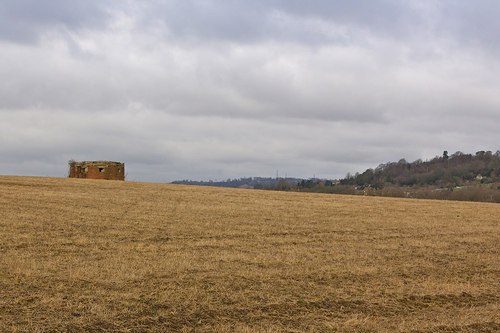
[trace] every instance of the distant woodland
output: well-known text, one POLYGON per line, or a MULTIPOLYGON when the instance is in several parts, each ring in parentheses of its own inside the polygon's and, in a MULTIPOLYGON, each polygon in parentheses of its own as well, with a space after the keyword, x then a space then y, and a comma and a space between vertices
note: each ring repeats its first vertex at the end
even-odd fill
POLYGON ((411 162, 402 159, 397 162, 390 162, 380 165, 374 169, 368 169, 362 173, 347 174, 345 178, 337 180, 319 179, 277 178, 265 178, 255 177, 236 179, 219 182, 199 182, 186 180, 173 183, 182 184, 250 188, 291 191, 384 196, 416 198, 495 202, 500 203, 500 150, 495 153, 488 151, 479 151, 474 154, 466 154, 461 152, 449 153, 445 150, 441 156, 437 156, 427 161, 419 160, 411 162))
POLYGON ((344 179, 340 181, 341 184, 348 185, 354 185, 366 187, 381 188, 388 184, 404 187, 417 185, 422 186, 437 186, 450 188, 463 186, 479 180, 481 184, 491 184, 500 181, 500 150, 494 154, 490 151, 479 151, 475 155, 456 152, 450 156, 446 150, 441 157, 436 157, 428 161, 418 160, 410 163, 403 159, 396 162, 388 163, 379 165, 376 169, 369 169, 361 174, 357 173, 353 176, 349 175, 344 179))
MULTIPOLYGON (((451 155, 445 150, 442 155, 427 161, 417 160, 411 163, 403 159, 397 161, 379 165, 376 169, 369 169, 362 173, 357 173, 353 175, 348 174, 345 178, 340 180, 332 193, 342 193, 340 192, 355 194, 421 198, 495 202, 500 202, 500 151, 493 153, 489 151, 479 151, 474 154, 467 154, 458 151, 451 155)), ((313 185, 312 189, 321 184, 313 185)))

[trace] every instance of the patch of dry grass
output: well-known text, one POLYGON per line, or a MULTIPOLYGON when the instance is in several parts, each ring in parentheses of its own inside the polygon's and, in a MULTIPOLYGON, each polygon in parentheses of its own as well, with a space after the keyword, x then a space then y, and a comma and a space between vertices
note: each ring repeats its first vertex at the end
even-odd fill
POLYGON ((0 177, 0 330, 7 332, 79 332, 84 331, 143 332, 500 332, 500 205, 459 202, 425 201, 384 198, 310 194, 103 181, 18 177, 0 177))

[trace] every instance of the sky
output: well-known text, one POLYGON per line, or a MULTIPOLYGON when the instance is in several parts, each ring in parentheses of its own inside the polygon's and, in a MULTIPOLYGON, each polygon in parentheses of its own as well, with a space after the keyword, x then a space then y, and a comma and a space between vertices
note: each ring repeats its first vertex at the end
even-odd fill
POLYGON ((126 163, 127 180, 165 182, 182 179, 215 180, 253 176, 271 177, 275 176, 337 178, 390 161, 429 159, 446 151, 472 153, 481 150, 497 151, 500 146, 500 2, 496 0, 252 0, 43 0, 1 0, 0 8, 0 175, 67 176, 67 160, 112 160, 126 163))

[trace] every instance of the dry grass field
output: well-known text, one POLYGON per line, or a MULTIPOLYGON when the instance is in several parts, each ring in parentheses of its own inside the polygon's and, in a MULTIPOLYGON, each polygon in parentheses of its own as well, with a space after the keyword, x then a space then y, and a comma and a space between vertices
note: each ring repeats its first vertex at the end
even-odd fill
POLYGON ((26 177, 0 177, 0 332, 466 332, 500 332, 500 204, 489 204, 245 190, 122 182, 26 177))

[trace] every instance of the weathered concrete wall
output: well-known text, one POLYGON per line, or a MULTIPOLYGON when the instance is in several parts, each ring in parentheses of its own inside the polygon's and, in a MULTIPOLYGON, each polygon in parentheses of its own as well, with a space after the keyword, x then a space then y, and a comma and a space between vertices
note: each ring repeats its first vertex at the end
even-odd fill
POLYGON ((89 161, 77 162, 71 161, 73 162, 69 162, 69 177, 72 178, 102 179, 105 180, 125 180, 125 167, 124 163, 107 161, 89 161))

